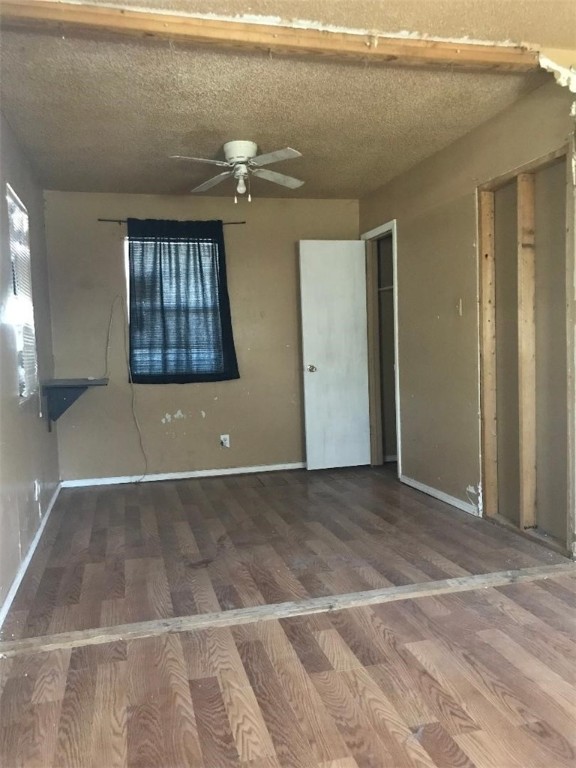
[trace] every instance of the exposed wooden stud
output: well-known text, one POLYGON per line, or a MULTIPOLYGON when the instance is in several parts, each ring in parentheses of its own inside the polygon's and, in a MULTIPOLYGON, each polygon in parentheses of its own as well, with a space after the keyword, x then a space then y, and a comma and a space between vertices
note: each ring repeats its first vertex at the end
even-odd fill
POLYGON ((496 324, 496 290, 495 267, 494 226, 494 191, 480 191, 478 200, 479 204, 479 243, 480 273, 481 331, 481 403, 482 423, 483 507, 485 516, 492 517, 498 513, 497 423, 496 324))
POLYGON ((159 39, 169 39, 191 44, 208 44, 214 47, 264 51, 280 54, 294 54, 350 60, 371 61, 402 66, 448 67, 475 70, 518 72, 536 71, 539 67, 537 52, 526 47, 385 37, 377 34, 360 34, 192 17, 181 14, 170 14, 67 2, 55 2, 51 0, 4 0, 0 5, 0 19, 3 26, 42 30, 55 28, 60 32, 83 30, 92 33, 109 33, 159 39))
POLYGON ((536 380, 535 347, 536 341, 535 324, 535 177, 530 172, 518 175, 517 184, 518 197, 517 214, 518 322, 519 453, 520 471, 520 503, 519 516, 521 528, 532 528, 537 526, 536 511, 536 380))
POLYGON ((79 647, 104 644, 119 640, 132 640, 217 627, 227 627, 339 611, 345 609, 475 590, 541 580, 558 576, 576 574, 576 565, 568 562, 548 565, 469 576, 463 576, 442 580, 377 589, 340 595, 236 609, 214 613, 208 613, 77 631, 0 643, 0 659, 12 658, 16 656, 79 647))

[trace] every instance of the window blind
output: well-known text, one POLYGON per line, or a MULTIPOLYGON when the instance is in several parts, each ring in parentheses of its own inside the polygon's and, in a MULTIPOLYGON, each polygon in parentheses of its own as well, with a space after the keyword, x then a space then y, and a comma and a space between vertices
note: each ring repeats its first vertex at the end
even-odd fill
POLYGON ((38 391, 37 353, 35 333, 29 236, 29 220, 27 210, 11 187, 7 185, 6 194, 8 213, 9 235, 9 245, 12 269, 13 291, 13 299, 9 317, 15 333, 18 358, 18 380, 19 394, 22 399, 27 399, 38 391))
POLYGON ((232 331, 230 308, 227 287, 223 230, 222 221, 188 221, 138 220, 128 218, 129 259, 130 339, 130 361, 132 380, 136 383, 153 384, 221 381, 239 378, 232 331))

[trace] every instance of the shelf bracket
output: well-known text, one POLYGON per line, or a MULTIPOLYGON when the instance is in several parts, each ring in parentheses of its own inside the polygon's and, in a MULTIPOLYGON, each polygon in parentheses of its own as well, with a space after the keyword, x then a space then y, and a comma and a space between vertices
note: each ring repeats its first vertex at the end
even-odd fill
POLYGON ((41 386, 42 395, 46 398, 48 425, 48 430, 51 431, 51 424, 63 415, 68 409, 88 388, 98 386, 107 386, 109 378, 90 379, 92 378, 83 378, 81 379, 52 379, 43 382, 41 386))

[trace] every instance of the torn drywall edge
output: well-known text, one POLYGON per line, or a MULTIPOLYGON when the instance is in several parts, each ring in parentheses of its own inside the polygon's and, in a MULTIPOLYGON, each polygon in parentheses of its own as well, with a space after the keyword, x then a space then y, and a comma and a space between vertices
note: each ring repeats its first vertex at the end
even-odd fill
POLYGON ((267 16, 248 14, 227 15, 223 14, 176 11, 160 7, 126 6, 120 3, 103 3, 98 0, 66 0, 67 4, 74 5, 90 5, 129 12, 152 13, 178 17, 269 26, 274 26, 297 29, 303 29, 361 36, 380 37, 389 39, 410 40, 417 40, 468 45, 495 46, 506 48, 526 48, 535 50, 532 46, 522 42, 515 42, 511 40, 497 41, 471 38, 467 36, 459 37, 446 37, 405 30, 390 32, 378 29, 363 29, 327 24, 317 21, 305 19, 288 19, 277 16, 267 16))
POLYGON ((484 512, 483 491, 483 487, 482 482, 479 482, 478 487, 478 500, 477 504, 478 516, 484 517, 484 512))
POLYGON ((478 516, 483 517, 482 486, 480 482, 478 486, 470 485, 466 488, 466 495, 470 503, 476 508, 478 516), (472 498, 476 496, 476 499, 472 498))
POLYGON ((569 89, 572 93, 576 93, 576 69, 573 67, 566 67, 558 64, 547 56, 539 53, 539 64, 542 69, 553 74, 555 79, 558 84, 569 89))

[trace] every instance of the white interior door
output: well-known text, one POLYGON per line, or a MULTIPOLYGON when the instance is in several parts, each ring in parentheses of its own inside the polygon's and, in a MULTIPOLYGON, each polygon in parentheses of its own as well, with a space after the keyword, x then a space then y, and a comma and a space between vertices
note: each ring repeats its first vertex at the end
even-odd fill
POLYGON ((304 376, 306 451, 308 470, 370 464, 370 441, 366 293, 365 243, 360 241, 307 241, 300 241, 300 275, 304 376))

